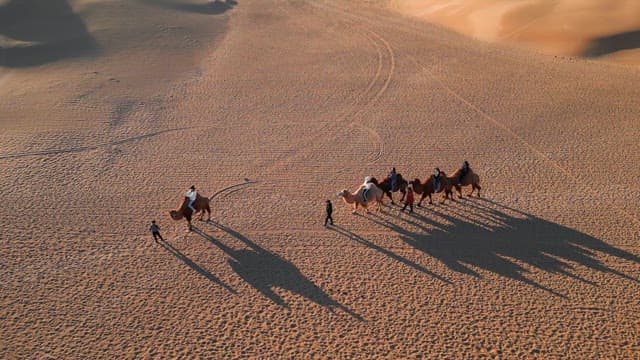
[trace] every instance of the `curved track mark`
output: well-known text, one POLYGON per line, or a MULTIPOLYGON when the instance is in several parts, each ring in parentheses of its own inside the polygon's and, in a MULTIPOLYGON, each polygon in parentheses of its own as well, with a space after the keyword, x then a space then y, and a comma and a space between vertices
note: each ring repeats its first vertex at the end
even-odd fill
MULTIPOLYGON (((376 60, 375 71, 364 89, 357 94, 351 104, 347 105, 345 110, 339 112, 334 121, 326 123, 318 130, 330 134, 324 138, 332 138, 340 133, 345 126, 351 126, 355 123, 362 123, 357 119, 379 100, 388 88, 395 71, 395 56, 391 47, 387 41, 375 32, 355 26, 352 21, 339 20, 350 30, 349 34, 359 35, 371 45, 375 51, 376 60)), ((308 156, 309 151, 305 151, 280 160, 270 166, 269 173, 277 171, 282 166, 297 158, 308 156)), ((319 142, 305 139, 301 142, 306 149, 322 147, 326 147, 326 141, 319 142)), ((382 156, 384 147, 378 146, 375 157, 374 162, 382 156)), ((344 32, 340 32, 341 36, 336 36, 342 40, 345 36, 344 32)), ((327 13, 320 7, 312 6, 321 10, 323 14, 327 13)), ((376 134, 375 130, 366 130, 371 133, 376 134)), ((331 21, 337 21, 333 17, 331 21)), ((347 45, 351 44, 343 40, 347 45)), ((378 134, 377 139, 381 139, 378 134)), ((381 144, 381 140, 376 143, 381 144)), ((376 142, 374 135, 373 141, 376 142)))
POLYGON ((227 195, 239 190, 244 187, 254 184, 258 183, 258 181, 253 181, 246 179, 243 183, 238 183, 231 185, 219 190, 212 195, 209 199, 212 200, 218 196, 222 195, 223 194, 227 195), (224 193, 229 192, 226 194, 224 193))

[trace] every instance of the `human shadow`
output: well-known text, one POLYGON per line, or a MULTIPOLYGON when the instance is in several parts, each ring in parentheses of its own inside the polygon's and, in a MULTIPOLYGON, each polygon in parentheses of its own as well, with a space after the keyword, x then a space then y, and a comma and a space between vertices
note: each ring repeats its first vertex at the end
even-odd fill
POLYGON ((448 284, 453 284, 448 279, 427 269, 421 265, 407 259, 368 240, 338 225, 333 225, 328 228, 347 238, 378 252, 392 259, 408 266, 418 271, 431 276, 439 280, 448 284))
POLYGON ((208 15, 220 15, 233 8, 238 4, 236 0, 223 0, 207 1, 203 3, 176 3, 175 1, 165 0, 143 0, 145 3, 171 9, 187 12, 208 15))
POLYGON ((0 6, 0 34, 14 43, 0 43, 0 66, 13 67, 26 67, 40 65, 56 61, 65 58, 76 57, 95 53, 99 48, 80 18, 73 11, 67 0, 11 0, 4 5, 0 6))
POLYGON ((198 228, 194 227, 193 231, 219 248, 229 257, 228 263, 235 272, 250 285, 276 304, 288 309, 289 305, 283 299, 272 290, 276 288, 281 288, 302 296, 332 311, 337 308, 357 319, 362 320, 360 316, 332 298, 310 280, 303 275, 295 265, 255 243, 240 233, 228 227, 213 221, 208 221, 208 223, 227 233, 247 246, 248 248, 236 250, 198 228))
POLYGON ((473 269, 480 269, 536 287, 562 297, 566 296, 525 276, 529 271, 522 264, 550 273, 562 275, 597 287, 593 281, 586 280, 575 273, 573 263, 604 273, 610 273, 635 282, 639 280, 607 266, 599 260, 598 256, 602 254, 633 262, 640 263, 638 256, 612 246, 594 237, 489 200, 479 199, 469 199, 460 207, 449 206, 445 212, 438 207, 424 209, 443 220, 443 224, 419 213, 412 216, 416 221, 403 217, 399 221, 407 221, 419 227, 417 231, 409 230, 402 225, 378 215, 370 216, 371 221, 398 232, 402 240, 408 244, 441 262, 453 271, 480 278, 480 273, 473 269), (432 227, 420 226, 419 221, 428 222, 432 227))
POLYGON ((195 271, 206 278, 210 281, 216 284, 221 286, 231 293, 236 294, 237 292, 231 287, 225 283, 217 277, 206 270, 186 256, 173 246, 166 240, 160 240, 156 242, 159 244, 178 259, 195 271))
POLYGON ((619 51, 640 48, 640 30, 631 31, 594 39, 583 55, 586 57, 594 58, 610 54, 619 51))

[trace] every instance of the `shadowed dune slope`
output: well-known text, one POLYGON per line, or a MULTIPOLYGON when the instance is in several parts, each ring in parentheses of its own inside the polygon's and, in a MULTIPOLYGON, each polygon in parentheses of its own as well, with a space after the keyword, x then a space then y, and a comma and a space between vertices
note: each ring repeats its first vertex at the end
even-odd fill
MULTIPOLYGON (((557 55, 571 55, 591 57, 601 57, 616 61, 623 54, 613 54, 620 51, 640 48, 637 33, 640 28, 640 2, 632 0, 614 1, 592 1, 570 0, 555 1, 545 0, 517 1, 495 0, 488 1, 476 0, 450 1, 415 0, 399 0, 391 2, 392 6, 403 13, 419 17, 451 28, 462 33, 482 40, 518 44, 540 50, 545 53, 557 55)), ((626 56, 622 62, 631 63, 630 56, 626 56)), ((640 63, 640 58, 636 58, 636 63, 640 63)))

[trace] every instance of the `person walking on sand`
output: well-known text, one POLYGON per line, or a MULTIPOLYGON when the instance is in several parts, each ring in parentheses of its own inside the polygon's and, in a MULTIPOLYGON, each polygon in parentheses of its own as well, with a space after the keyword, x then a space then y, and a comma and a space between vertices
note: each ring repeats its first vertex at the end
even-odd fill
POLYGON ((331 225, 335 224, 333 222, 332 214, 333 210, 332 204, 330 200, 326 200, 326 215, 324 223, 325 228, 326 227, 328 221, 331 225))
POLYGON ((407 189, 407 193, 406 193, 404 206, 401 211, 405 210, 408 205, 409 207, 409 213, 413 213, 414 193, 412 187, 412 185, 409 185, 407 189))
POLYGON ((188 206, 192 211, 192 215, 196 213, 196 209, 193 206, 193 204, 197 198, 197 192, 194 185, 192 185, 185 195, 189 200, 188 206))
POLYGON ((154 219, 151 223, 150 230, 153 236, 156 243, 158 243, 158 238, 163 241, 165 241, 164 240, 160 233, 160 229, 158 225, 156 223, 154 219))

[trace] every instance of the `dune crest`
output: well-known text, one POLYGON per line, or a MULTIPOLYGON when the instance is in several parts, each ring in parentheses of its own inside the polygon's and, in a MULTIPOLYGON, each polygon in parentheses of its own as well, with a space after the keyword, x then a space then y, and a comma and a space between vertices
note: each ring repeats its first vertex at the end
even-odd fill
POLYGON ((505 0, 450 0, 446 1, 424 0, 394 0, 391 6, 402 13, 418 17, 450 28, 458 32, 486 41, 516 44, 536 49, 546 54, 580 56, 603 59, 631 64, 640 64, 640 53, 634 50, 640 47, 640 2, 632 0, 624 0, 613 2, 602 0, 589 1, 569 0, 552 1, 548 0, 526 0, 517 2, 505 0))

